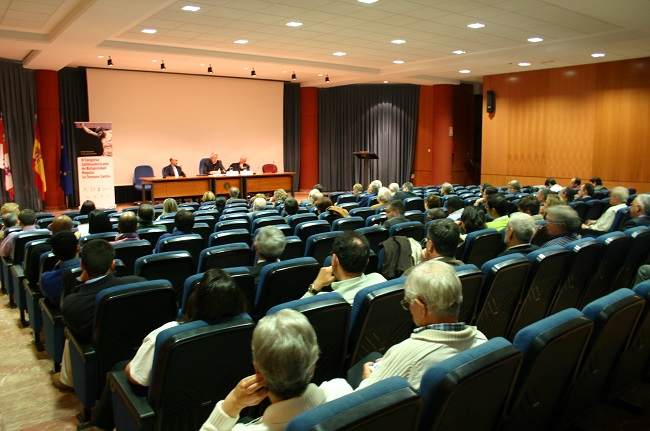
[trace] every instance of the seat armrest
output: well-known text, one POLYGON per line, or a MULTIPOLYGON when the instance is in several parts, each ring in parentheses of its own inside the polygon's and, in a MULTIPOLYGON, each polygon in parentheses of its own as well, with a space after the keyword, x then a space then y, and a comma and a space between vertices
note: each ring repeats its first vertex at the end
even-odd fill
POLYGON ((23 288, 24 288, 27 294, 32 300, 36 301, 43 297, 42 293, 37 289, 32 289, 32 287, 28 279, 25 277, 22 281, 23 288))
POLYGON ((54 310, 45 302, 45 298, 39 298, 39 305, 44 314, 47 318, 50 321, 54 324, 58 324, 63 325, 62 315, 59 309, 54 310))
POLYGON ((124 361, 114 366, 111 372, 108 373, 108 384, 112 393, 113 401, 113 405, 123 404, 117 408, 123 414, 123 409, 129 412, 133 421, 137 424, 139 429, 153 429, 155 418, 155 412, 148 402, 147 394, 148 388, 135 385, 128 380, 125 371, 125 366, 130 361, 124 361))
POLYGON ((20 280, 24 278, 25 274, 24 273, 24 268, 20 265, 11 265, 10 270, 12 274, 12 275, 16 280, 20 280))
POLYGON ((83 358, 84 362, 94 361, 96 354, 95 347, 91 344, 83 344, 78 341, 75 337, 73 333, 66 326, 65 331, 65 335, 68 340, 70 345, 69 349, 75 349, 78 353, 81 358, 83 358))

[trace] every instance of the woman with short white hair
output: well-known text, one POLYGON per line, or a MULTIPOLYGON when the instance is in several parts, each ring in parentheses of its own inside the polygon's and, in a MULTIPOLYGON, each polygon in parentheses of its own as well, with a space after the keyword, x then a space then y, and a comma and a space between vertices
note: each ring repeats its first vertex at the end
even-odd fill
POLYGON ((266 316, 259 321, 253 333, 252 350, 255 374, 241 380, 225 399, 219 402, 206 422, 202 426, 201 431, 232 430, 276 431, 284 430, 288 422, 299 414, 319 405, 350 393, 352 389, 344 379, 336 379, 323 383, 319 386, 310 383, 319 354, 317 339, 313 328, 305 316, 295 310, 285 309, 274 314, 266 316), (245 408, 258 404, 268 396, 272 404, 265 411, 263 416, 247 424, 237 424, 240 413, 245 408))

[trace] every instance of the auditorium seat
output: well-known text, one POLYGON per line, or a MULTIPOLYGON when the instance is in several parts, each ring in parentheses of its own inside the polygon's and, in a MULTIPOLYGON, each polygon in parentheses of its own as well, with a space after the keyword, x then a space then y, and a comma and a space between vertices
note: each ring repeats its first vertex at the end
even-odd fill
POLYGON ((277 225, 281 225, 286 224, 284 218, 280 216, 276 214, 276 215, 269 216, 259 217, 255 219, 251 222, 251 232, 255 232, 259 229, 266 226, 277 225))
POLYGON ((315 214, 311 213, 305 213, 303 214, 298 214, 292 215, 288 217, 287 222, 291 227, 295 229, 295 228, 299 223, 307 221, 314 221, 318 220, 318 218, 315 214))
POLYGON ((420 197, 408 197, 403 200, 404 212, 412 210, 418 210, 422 212, 424 212, 425 209, 424 204, 424 200, 420 197))
POLYGON ((306 243, 308 238, 312 235, 319 233, 330 232, 330 225, 327 221, 323 220, 317 220, 313 221, 308 221, 299 223, 295 226, 294 231, 294 235, 300 237, 304 244, 306 243))
POLYGON ((374 210, 372 208, 358 207, 360 208, 355 208, 349 211, 350 216, 358 216, 362 217, 365 221, 370 216, 375 214, 374 210))
POLYGON ((159 253, 178 251, 188 251, 192 257, 194 262, 194 268, 195 272, 198 265, 199 256, 204 247, 204 241, 200 234, 195 233, 190 234, 176 235, 162 239, 160 245, 156 247, 159 253))
POLYGON ((188 251, 184 250, 180 251, 172 251, 153 254, 138 258, 135 263, 135 275, 141 276, 148 280, 168 280, 172 285, 176 293, 176 299, 180 305, 185 280, 196 272, 194 268, 194 259, 188 251))
POLYGON ((320 265, 323 265, 325 258, 331 254, 336 237, 342 235, 344 231, 335 231, 331 232, 327 232, 319 233, 309 236, 305 244, 305 249, 304 256, 310 256, 316 259, 320 265))
POLYGON ((370 245, 371 250, 378 254, 381 248, 380 246, 381 242, 382 242, 389 238, 389 230, 382 226, 369 226, 356 229, 356 232, 360 233, 365 236, 368 241, 370 245))
POLYGON ((349 193, 345 193, 347 194, 340 195, 335 203, 335 204, 340 206, 341 204, 348 203, 356 203, 357 201, 357 195, 356 195, 349 193))
POLYGON ((481 291, 484 278, 483 272, 474 265, 461 265, 453 267, 462 284, 462 293, 463 299, 458 320, 467 324, 473 324, 476 318, 478 303, 481 295, 481 291))
POLYGON ((489 228, 468 233, 465 240, 465 245, 460 247, 457 253, 457 258, 466 264, 473 264, 480 268, 487 261, 496 257, 499 253, 503 243, 501 233, 492 228, 489 228))
POLYGON ((144 177, 154 177, 154 172, 152 167, 148 165, 140 165, 135 167, 134 172, 133 182, 135 189, 141 193, 144 199, 146 196, 146 191, 151 191, 151 184, 143 185, 141 178, 144 177), (145 193, 143 193, 144 189, 145 193))
POLYGON ((381 213, 383 214, 377 214, 371 215, 366 218, 366 227, 377 225, 382 225, 387 219, 385 213, 381 213))
POLYGON ((424 212, 423 212, 419 210, 409 210, 404 213, 404 216, 411 221, 415 221, 418 222, 422 224, 424 223, 425 216, 424 212))
POLYGON ((141 228, 136 231, 140 239, 149 241, 154 247, 157 243, 159 238, 165 233, 167 233, 167 228, 162 226, 160 227, 153 227, 141 228))
POLYGON ((639 266, 647 262, 650 255, 650 228, 643 226, 633 228, 629 229, 624 232, 630 239, 630 243, 626 257, 612 285, 614 289, 626 287, 632 288, 639 266))
POLYGON ((153 252, 153 246, 149 241, 142 239, 138 240, 133 240, 120 242, 113 244, 116 256, 116 258, 122 260, 129 274, 134 274, 135 266, 135 261, 140 257, 152 254, 153 252))
POLYGON ((304 251, 304 243, 300 238, 296 236, 291 235, 286 237, 286 245, 284 250, 280 258, 281 261, 303 257, 304 251))
POLYGON ((224 230, 241 229, 245 229, 250 232, 250 223, 247 218, 243 219, 232 219, 220 221, 215 224, 215 232, 226 231, 224 230))
POLYGON ((252 244, 251 236, 248 230, 243 228, 227 230, 212 233, 209 238, 208 246, 213 247, 218 245, 233 244, 231 243, 243 242, 247 243, 250 247, 252 244))
POLYGON ((599 236, 596 240, 601 244, 601 258, 595 272, 585 290, 581 303, 583 305, 593 301, 605 295, 613 290, 614 286, 611 286, 626 257, 630 243, 630 237, 621 232, 613 232, 599 236))
POLYGON ((354 230, 365 227, 365 222, 363 218, 359 216, 351 216, 349 217, 341 218, 334 220, 331 227, 332 231, 337 231, 354 230))
POLYGON ((425 230, 424 225, 420 222, 412 221, 407 222, 398 223, 390 227, 389 234, 390 237, 397 236, 403 236, 411 238, 418 242, 420 242, 425 236, 425 230))
POLYGON ((251 265, 252 256, 250 246, 246 243, 241 242, 231 244, 221 245, 210 247, 199 252, 198 265, 198 272, 204 272, 211 268, 221 268, 245 266, 251 265))

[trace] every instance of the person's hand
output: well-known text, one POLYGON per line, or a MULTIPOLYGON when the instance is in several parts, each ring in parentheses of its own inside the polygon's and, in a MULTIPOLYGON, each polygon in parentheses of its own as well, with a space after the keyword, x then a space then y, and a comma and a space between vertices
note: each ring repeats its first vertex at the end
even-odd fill
POLYGON ((363 370, 362 379, 366 379, 370 377, 371 376, 373 371, 370 366, 372 366, 383 360, 383 358, 379 358, 373 362, 367 362, 363 364, 363 370))
POLYGON ((236 417, 244 408, 257 405, 265 398, 267 397, 269 392, 262 377, 255 374, 241 380, 236 386, 228 395, 221 406, 222 410, 230 417, 236 417))
POLYGON ((316 291, 320 292, 324 286, 328 286, 337 279, 333 276, 332 266, 331 266, 321 268, 316 278, 313 283, 313 286, 316 291))

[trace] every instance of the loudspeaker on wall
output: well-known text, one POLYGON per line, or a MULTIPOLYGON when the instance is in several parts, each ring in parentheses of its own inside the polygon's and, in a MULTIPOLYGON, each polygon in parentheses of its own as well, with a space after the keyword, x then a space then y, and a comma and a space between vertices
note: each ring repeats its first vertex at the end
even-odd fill
POLYGON ((489 90, 491 91, 487 91, 487 107, 486 109, 488 113, 494 113, 495 111, 495 96, 494 91, 489 90))

